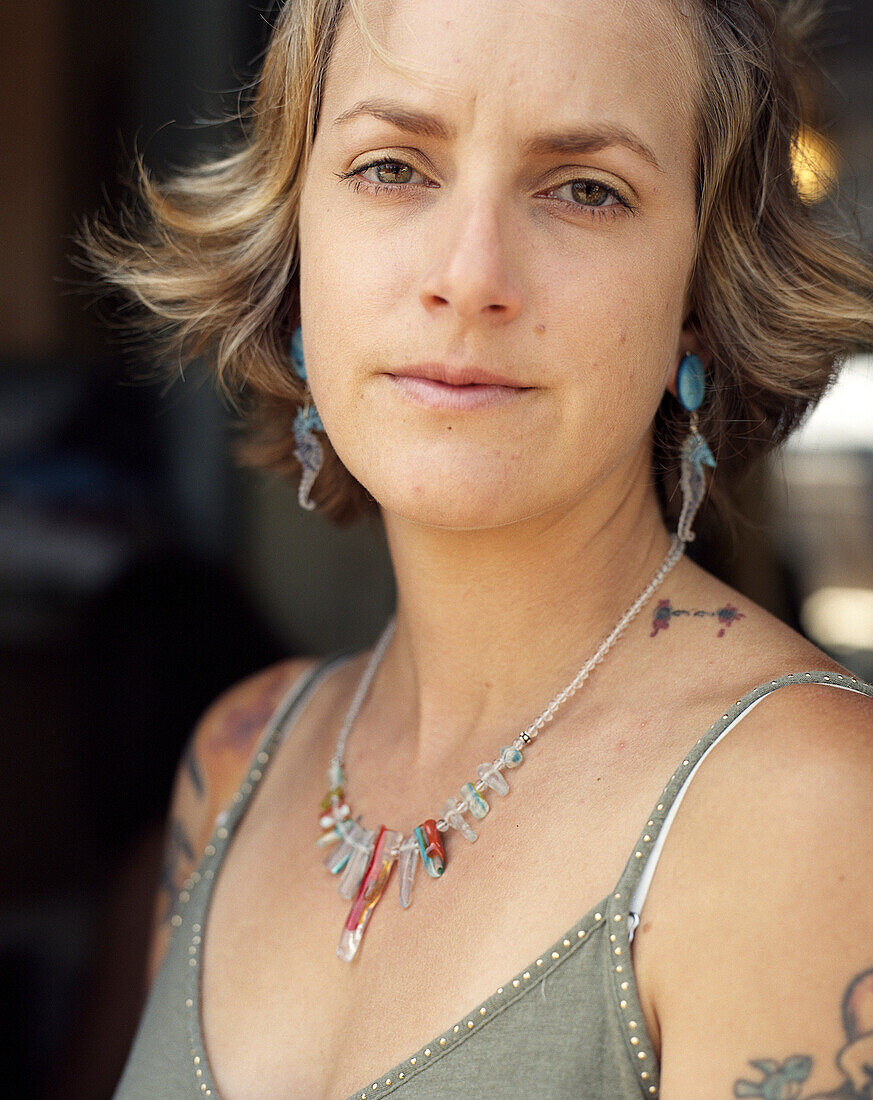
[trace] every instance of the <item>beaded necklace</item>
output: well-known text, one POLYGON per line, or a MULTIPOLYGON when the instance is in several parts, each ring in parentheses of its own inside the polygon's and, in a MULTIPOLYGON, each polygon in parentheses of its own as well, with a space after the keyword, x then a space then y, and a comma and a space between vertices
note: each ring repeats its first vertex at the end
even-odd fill
POLYGON ((642 609, 684 553, 685 541, 674 535, 669 552, 653 578, 571 682, 556 695, 541 714, 508 745, 501 748, 497 759, 477 765, 478 781, 464 783, 458 796, 446 800, 439 819, 428 818, 407 836, 381 825, 378 830, 369 830, 353 818, 345 794, 344 754, 347 739, 397 624, 392 617, 376 645, 348 709, 328 771, 328 791, 320 806, 320 825, 324 831, 316 842, 321 847, 339 845, 328 854, 325 865, 331 874, 339 876, 338 893, 352 903, 336 952, 344 962, 354 959, 373 912, 384 892, 396 862, 398 866, 400 905, 406 909, 411 903, 413 885, 419 858, 429 876, 438 879, 446 868, 446 854, 442 836, 451 828, 473 843, 478 835, 464 816, 468 812, 480 820, 491 808, 482 793, 487 789, 502 797, 509 793, 509 785, 502 771, 519 767, 524 761, 523 753, 564 703, 573 696, 642 609))

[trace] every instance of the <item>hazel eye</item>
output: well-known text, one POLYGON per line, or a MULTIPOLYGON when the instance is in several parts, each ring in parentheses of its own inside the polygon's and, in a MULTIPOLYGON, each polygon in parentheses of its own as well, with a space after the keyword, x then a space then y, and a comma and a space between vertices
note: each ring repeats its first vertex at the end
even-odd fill
POLYGON ((409 165, 398 161, 386 160, 369 166, 365 171, 371 171, 376 173, 375 182, 386 184, 394 184, 409 183, 415 171, 409 165))
POLYGON ((613 189, 595 180, 576 180, 571 182, 569 186, 573 199, 581 205, 598 207, 608 205, 621 201, 613 189))

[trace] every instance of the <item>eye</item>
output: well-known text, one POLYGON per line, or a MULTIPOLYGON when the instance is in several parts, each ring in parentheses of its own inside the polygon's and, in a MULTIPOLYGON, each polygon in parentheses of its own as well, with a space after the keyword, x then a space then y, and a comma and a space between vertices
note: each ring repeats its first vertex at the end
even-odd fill
POLYGON ((348 182, 356 191, 362 187, 375 192, 399 189, 405 184, 428 185, 427 179, 408 164, 393 158, 383 158, 340 175, 340 179, 348 182), (412 180, 416 175, 419 180, 412 180))
POLYGON ((600 182, 593 180, 573 180, 569 185, 573 200, 583 205, 598 206, 611 205, 610 200, 619 201, 616 192, 600 182))
POLYGON ((567 205, 598 215, 614 215, 624 212, 635 212, 631 204, 614 188, 596 179, 576 179, 552 189, 548 194, 554 196, 567 205))

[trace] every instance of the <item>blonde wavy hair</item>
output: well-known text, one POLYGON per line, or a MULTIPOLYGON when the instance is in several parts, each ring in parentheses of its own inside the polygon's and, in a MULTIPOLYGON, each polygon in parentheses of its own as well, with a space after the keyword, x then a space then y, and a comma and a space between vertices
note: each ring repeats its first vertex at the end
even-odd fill
MULTIPOLYGON (((729 512, 733 487, 750 462, 780 444, 822 395, 847 354, 873 347, 873 271, 865 253, 818 217, 798 192, 794 164, 805 119, 803 78, 817 5, 813 0, 672 0, 696 46, 702 75, 698 92, 698 238, 690 285, 689 318, 711 356, 710 383, 700 425, 719 462, 710 498, 719 512, 729 512)), ((243 114, 243 139, 230 153, 157 182, 137 158, 136 198, 120 219, 100 215, 85 223, 80 235, 89 267, 134 304, 133 323, 157 337, 161 360, 176 369, 201 355, 212 365, 220 388, 234 401, 249 432, 239 451, 244 461, 293 477, 299 474, 291 425, 306 392, 290 368, 288 342, 298 322, 298 214, 303 181, 318 122, 325 73, 339 21, 349 9, 371 46, 384 61, 386 55, 362 21, 361 0, 294 0, 280 6, 261 74, 243 114)), ((653 468, 665 521, 676 517, 679 449, 688 418, 667 394, 655 416, 653 468)), ((341 525, 378 511, 376 503, 340 462, 328 441, 313 496, 325 514, 341 525)))

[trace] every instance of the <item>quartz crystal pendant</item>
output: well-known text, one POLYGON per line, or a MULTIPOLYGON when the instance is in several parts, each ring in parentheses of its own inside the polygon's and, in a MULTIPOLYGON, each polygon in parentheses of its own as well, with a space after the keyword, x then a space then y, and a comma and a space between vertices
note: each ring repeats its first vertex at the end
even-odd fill
POLYGON ((413 884, 419 858, 419 852, 417 842, 414 835, 407 838, 401 843, 398 864, 399 895, 401 907, 408 908, 411 902, 413 884))
POLYGON ((514 768, 520 766, 523 761, 522 753, 518 749, 513 746, 504 746, 500 752, 500 757, 506 768, 514 768))
POLYGON ((343 834, 339 831, 341 826, 339 822, 337 825, 322 834, 316 841, 317 847, 329 847, 341 839, 343 834))
POLYGON ((475 788, 471 782, 467 782, 461 787, 460 794, 462 799, 466 801, 473 816, 479 819, 483 818, 488 812, 490 807, 487 802, 475 788))
POLYGON ((332 874, 336 875, 346 867, 354 851, 352 837, 353 831, 361 829, 356 823, 340 822, 335 827, 335 832, 342 836, 342 842, 338 848, 328 854, 324 864, 332 874))
POLYGON ((480 780, 484 782, 489 788, 498 794, 504 796, 509 793, 509 787, 508 783, 494 763, 486 762, 477 766, 477 774, 480 780))
POLYGON ((473 842, 477 839, 477 834, 473 829, 466 821, 458 809, 460 802, 458 799, 450 798, 445 804, 442 811, 442 815, 449 826, 459 831, 468 841, 473 842))
POLYGON ((374 909, 380 899, 389 880, 396 856, 392 853, 402 840, 401 834, 387 829, 384 825, 379 829, 368 864, 341 936, 337 950, 338 956, 345 961, 350 961, 354 958, 374 909))
POLYGON ((445 853, 441 835, 434 819, 428 819, 414 830, 414 834, 425 870, 432 877, 440 877, 445 869, 445 853))
POLYGON ((353 837, 354 850, 343 872, 338 890, 341 896, 349 900, 354 897, 368 864, 371 855, 374 833, 354 824, 358 831, 353 837))

